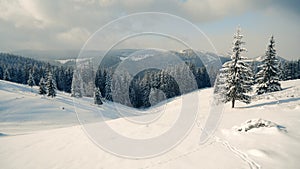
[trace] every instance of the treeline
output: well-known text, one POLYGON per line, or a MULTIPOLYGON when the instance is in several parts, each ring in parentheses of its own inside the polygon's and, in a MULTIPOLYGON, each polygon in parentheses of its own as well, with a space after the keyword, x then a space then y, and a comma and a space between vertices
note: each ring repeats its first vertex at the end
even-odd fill
POLYGON ((116 70, 112 67, 108 68, 99 68, 96 72, 94 83, 91 78, 90 78, 94 70, 89 68, 93 66, 86 66, 92 64, 88 60, 82 67, 77 69, 74 74, 72 89, 72 96, 77 97, 87 96, 92 97, 95 90, 94 88, 99 89, 102 98, 111 101, 121 103, 121 104, 137 108, 146 108, 156 104, 166 99, 171 98, 202 88, 211 87, 211 81, 205 67, 196 67, 194 63, 188 62, 182 64, 174 65, 164 69, 147 69, 133 76, 125 70, 116 70))
POLYGON ((297 60, 299 61, 288 61, 282 64, 282 62, 279 67, 280 67, 281 75, 280 73, 280 78, 281 80, 285 80, 300 79, 300 59, 297 60))
MULTIPOLYGON (((88 60, 74 71, 73 67, 62 65, 52 65, 48 63, 32 59, 5 53, 0 53, 0 79, 1 79, 31 86, 40 86, 40 91, 49 90, 47 86, 51 86, 50 82, 53 81, 55 90, 71 93, 72 97, 96 97, 95 102, 100 103, 102 99, 119 103, 136 108, 146 108, 154 105, 164 100, 185 94, 201 88, 210 87, 213 85, 218 72, 210 68, 208 72, 204 66, 197 67, 195 63, 191 62, 186 62, 182 64, 174 65, 161 70, 157 69, 148 69, 141 72, 134 76, 125 70, 115 70, 116 67, 100 67, 97 69, 93 69, 92 60, 88 60), (50 73, 51 75, 51 80, 47 80, 50 73), (41 86, 44 82, 45 87, 41 86)), ((280 62, 278 66, 279 74, 279 80, 288 80, 300 78, 300 59, 297 61, 290 61, 280 62)), ((257 63, 253 63, 252 68, 254 75, 261 69, 257 63)))
MULTIPOLYGON (((280 61, 278 66, 279 68, 279 80, 282 81, 297 79, 300 79, 300 59, 297 60, 289 61, 284 60, 280 61)), ((251 64, 251 69, 252 69, 254 74, 257 74, 259 70, 259 66, 261 65, 261 62, 253 61, 251 64)))
POLYGON ((0 79, 9 81, 22 84, 27 84, 29 82, 34 85, 39 85, 40 79, 43 78, 46 80, 48 72, 51 72, 56 83, 56 89, 66 92, 71 93, 71 88, 73 73, 73 67, 59 66, 51 65, 48 63, 18 56, 12 54, 4 53, 0 53, 0 79), (32 79, 29 78, 32 77, 32 79))

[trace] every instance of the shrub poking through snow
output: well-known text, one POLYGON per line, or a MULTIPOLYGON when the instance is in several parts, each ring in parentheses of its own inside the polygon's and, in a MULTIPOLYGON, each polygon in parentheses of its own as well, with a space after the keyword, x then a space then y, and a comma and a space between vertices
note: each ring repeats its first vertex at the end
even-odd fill
POLYGON ((267 127, 265 128, 275 127, 281 130, 285 130, 285 127, 279 125, 273 122, 267 120, 261 119, 250 119, 240 125, 242 126, 235 126, 234 129, 241 132, 246 132, 252 129, 256 128, 267 127))

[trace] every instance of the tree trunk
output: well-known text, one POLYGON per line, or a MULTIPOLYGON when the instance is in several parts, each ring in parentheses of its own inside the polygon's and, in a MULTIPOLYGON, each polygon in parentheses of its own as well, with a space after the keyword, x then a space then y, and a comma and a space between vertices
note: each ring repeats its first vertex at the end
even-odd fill
POLYGON ((235 104, 235 99, 233 97, 232 102, 232 108, 234 108, 235 104))

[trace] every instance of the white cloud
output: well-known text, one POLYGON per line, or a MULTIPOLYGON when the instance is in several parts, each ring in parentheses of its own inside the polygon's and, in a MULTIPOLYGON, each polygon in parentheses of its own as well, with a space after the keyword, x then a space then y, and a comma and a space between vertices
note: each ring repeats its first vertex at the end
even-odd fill
POLYGON ((218 19, 230 15, 239 14, 248 10, 256 10, 265 7, 268 0, 263 2, 256 0, 251 1, 239 0, 215 1, 217 0, 189 0, 185 1, 175 0, 166 0, 162 1, 152 0, 101 0, 68 0, 60 1, 38 0, 2 0, 0 3, 0 19, 8 21, 12 23, 17 27, 38 28, 63 28, 67 30, 73 27, 84 27, 91 31, 95 25, 102 25, 122 15, 138 12, 147 12, 152 11, 161 12, 165 12, 180 16, 195 22, 200 22, 218 19))
POLYGON ((18 1, 14 0, 8 1, 10 0, 2 0, 4 1, 0 1, 0 10, 1 10, 0 14, 0 18, 9 22, 13 23, 16 27, 35 28, 44 28, 45 26, 51 22, 48 17, 44 15, 42 10, 35 1, 31 0, 22 0, 18 1))
MULTIPOLYGON (((239 16, 248 12, 259 11, 267 14, 267 9, 276 9, 276 12, 280 11, 285 14, 287 14, 277 9, 281 7, 286 9, 293 8, 295 12, 297 1, 293 1, 292 6, 288 2, 277 0, 228 0, 224 1, 216 0, 163 0, 159 1, 155 0, 65 0, 61 1, 41 0, 0 0, 0 13, 1 33, 10 38, 6 39, 0 43, 3 49, 22 48, 29 48, 28 42, 32 41, 32 44, 40 44, 33 46, 55 48, 80 48, 87 39, 89 35, 105 24, 121 16, 137 12, 164 12, 173 14, 187 19, 197 24, 204 22, 208 22, 221 20, 226 17, 233 16, 239 16), (14 29, 10 29, 13 24, 14 29)), ((126 25, 120 30, 131 30, 133 25, 126 25)), ((268 20, 264 24, 268 25, 268 20)), ((145 27, 150 25, 141 25, 145 27)), ((296 15, 298 18, 299 11, 296 15)))
POLYGON ((66 43, 70 45, 70 44, 75 45, 86 41, 90 35, 89 31, 83 28, 81 28, 75 27, 77 28, 73 28, 65 32, 59 33, 57 35, 57 39, 66 43))

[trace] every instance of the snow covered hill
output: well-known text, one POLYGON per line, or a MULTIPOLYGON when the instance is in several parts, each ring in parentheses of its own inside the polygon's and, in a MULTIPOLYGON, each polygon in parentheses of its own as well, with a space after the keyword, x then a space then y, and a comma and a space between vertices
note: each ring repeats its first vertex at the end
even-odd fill
POLYGON ((53 99, 37 95, 37 88, 32 88, 25 86, 0 80, 0 166, 4 169, 55 169, 66 168, 109 169, 158 168, 165 169, 198 168, 213 169, 217 168, 228 169, 236 168, 241 169, 253 168, 280 169, 284 168, 295 169, 299 168, 300 148, 300 80, 282 82, 283 91, 258 96, 254 96, 252 103, 248 105, 238 102, 235 109, 231 109, 229 104, 225 106, 222 119, 213 136, 204 145, 199 145, 201 130, 208 115, 210 99, 212 94, 212 89, 205 89, 172 99, 151 109, 142 112, 118 104, 106 103, 99 107, 92 105, 92 100, 88 98, 75 100, 77 111, 87 113, 91 123, 95 122, 102 123, 97 121, 100 111, 105 118, 108 126, 128 137, 137 138, 147 138, 159 135, 170 129, 177 118, 184 98, 193 98, 198 97, 200 101, 199 105, 200 111, 195 124, 188 136, 177 146, 167 153, 151 158, 141 160, 122 158, 111 154, 101 149, 92 142, 79 124, 74 109, 73 99, 67 94, 59 92, 57 97, 53 99), (142 124, 130 123, 127 118, 140 113, 151 113, 164 110, 157 120, 152 123, 142 124), (124 112, 121 119, 115 108, 124 112), (250 130, 238 130, 237 128, 246 128, 250 130), (264 119, 262 120, 250 120, 252 119, 264 119))
MULTIPOLYGON (((44 96, 38 95, 38 87, 33 87, 32 89, 28 86, 23 85, 1 80, 0 81, 0 119, 0 133, 13 134, 21 134, 38 130, 79 125, 79 123, 74 110, 74 103, 76 103, 76 108, 78 112, 88 112, 91 122, 95 117, 99 116, 100 109, 103 114, 104 118, 108 120, 119 118, 119 115, 111 108, 115 105, 112 103, 107 103, 100 108, 98 107, 92 104, 94 99, 90 98, 75 99, 68 94, 69 93, 58 92, 56 98, 51 98, 44 96)), ((132 115, 133 111, 127 107, 117 104, 116 105, 128 116, 132 115)))

